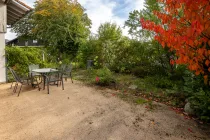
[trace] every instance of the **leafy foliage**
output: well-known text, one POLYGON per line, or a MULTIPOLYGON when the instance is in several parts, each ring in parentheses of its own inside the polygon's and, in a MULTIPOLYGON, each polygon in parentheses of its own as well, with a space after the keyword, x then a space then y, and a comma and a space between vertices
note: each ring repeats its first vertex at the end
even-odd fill
POLYGON ((32 21, 32 16, 34 12, 32 11, 25 16, 19 20, 13 25, 12 30, 13 32, 17 33, 17 36, 26 39, 34 37, 33 33, 32 32, 33 27, 34 29, 33 19, 32 21))
POLYGON ((141 18, 141 14, 138 10, 134 10, 134 11, 129 13, 129 18, 126 22, 125 20, 125 26, 129 28, 128 33, 129 31, 129 34, 133 37, 131 38, 138 39, 142 37, 142 34, 141 34, 143 30, 141 29, 139 23, 139 19, 141 18))
MULTIPOLYGON (((152 11, 161 11, 161 5, 158 4, 156 0, 146 0, 144 5, 145 7, 146 8, 139 11, 135 10, 134 11, 129 13, 129 19, 125 22, 125 26, 129 28, 129 33, 132 37, 133 39, 131 42, 130 48, 129 49, 133 52, 129 55, 135 54, 133 56, 133 62, 135 63, 132 67, 135 74, 135 75, 139 75, 142 73, 137 71, 138 69, 141 71, 145 71, 147 76, 150 73, 155 73, 167 75, 173 72, 174 70, 174 66, 170 65, 170 61, 172 56, 174 56, 173 52, 169 53, 167 48, 162 48, 160 44, 152 39, 154 35, 154 33, 147 30, 143 30, 142 28, 142 24, 140 24, 139 19, 142 18, 152 21, 155 23, 160 23, 160 20, 154 15, 152 11)), ((143 73, 142 76, 144 75, 143 73)))
POLYGON ((129 17, 127 21, 125 21, 125 27, 128 27, 129 29, 128 31, 132 38, 136 40, 140 40, 144 41, 149 39, 155 35, 153 33, 146 30, 142 30, 142 27, 139 21, 140 18, 142 18, 153 21, 156 23, 159 23, 160 21, 153 13, 153 11, 160 11, 161 9, 160 5, 158 4, 156 0, 145 0, 144 7, 145 5, 145 9, 139 10, 141 11, 135 10, 129 13, 129 17))
POLYGON ((210 93, 208 92, 204 92, 203 90, 199 90, 201 91, 196 92, 189 100, 193 109, 195 110, 197 116, 199 116, 201 120, 208 121, 210 121, 210 115, 209 117, 210 111, 210 93))
POLYGON ((98 60, 98 55, 100 54, 100 50, 101 50, 99 46, 98 40, 95 36, 91 35, 93 36, 89 36, 89 40, 80 47, 78 52, 77 59, 80 63, 80 65, 86 65, 88 59, 89 60, 94 60, 95 64, 95 67, 99 66, 98 62, 97 64, 98 60))
POLYGON ((112 73, 108 68, 104 67, 105 68, 98 69, 96 72, 96 79, 95 80, 96 84, 104 86, 111 85, 109 84, 114 83, 114 80, 112 76, 112 73))
POLYGON ((147 21, 142 18, 141 23, 144 28, 155 32, 155 39, 164 47, 168 47, 170 51, 175 51, 177 58, 175 59, 171 59, 171 63, 183 64, 187 64, 189 69, 195 72, 196 75, 203 74, 205 79, 205 83, 209 82, 208 81, 208 77, 210 70, 209 66, 210 62, 209 57, 210 36, 209 27, 209 23, 208 21, 210 17, 209 13, 210 9, 210 4, 208 0, 201 0, 195 1, 183 0, 179 1, 173 0, 159 0, 159 4, 165 6, 162 11, 153 11, 156 16, 161 19, 161 23, 159 24, 152 21, 147 21))
POLYGON ((115 58, 115 52, 118 46, 118 42, 121 40, 122 36, 122 30, 116 24, 107 22, 107 23, 102 24, 99 26, 98 33, 98 40, 99 50, 98 54, 100 57, 99 59, 102 66, 108 66, 112 65, 113 61, 115 58))
POLYGON ((22 75, 27 75, 28 73, 28 66, 31 64, 40 64, 38 65, 43 66, 47 65, 42 61, 42 55, 43 51, 42 48, 29 48, 11 47, 6 47, 6 53, 7 63, 7 67, 11 67, 13 68, 22 75))
POLYGON ((99 39, 102 43, 103 42, 110 40, 108 41, 118 41, 122 36, 122 32, 121 28, 116 25, 117 24, 107 22, 105 23, 100 25, 98 29, 98 33, 99 39))
POLYGON ((88 41, 83 45, 81 47, 79 50, 79 56, 78 54, 77 58, 83 61, 83 63, 86 63, 88 59, 89 60, 94 60, 95 69, 96 68, 101 68, 105 66, 107 67, 111 67, 114 63, 114 62, 117 58, 116 56, 118 52, 119 49, 120 51, 121 44, 123 42, 125 42, 125 38, 123 38, 122 34, 122 30, 116 24, 107 22, 108 23, 101 24, 98 30, 98 35, 96 36, 93 35, 89 37, 88 41))
POLYGON ((156 3, 163 6, 158 10, 152 10, 155 17, 160 19, 159 22, 149 19, 145 17, 141 17, 141 23, 142 27, 150 31, 155 35, 154 39, 160 43, 163 48, 167 48, 168 51, 167 54, 171 53, 169 58, 170 62, 173 66, 172 68, 173 72, 168 75, 173 79, 179 77, 178 80, 184 81, 184 86, 179 87, 180 90, 185 93, 185 97, 190 97, 190 102, 196 113, 202 120, 208 121, 210 120, 209 99, 209 88, 202 83, 209 85, 209 75, 210 71, 209 64, 209 53, 210 39, 209 24, 208 20, 209 18, 209 14, 210 4, 208 0, 191 1, 185 0, 178 1, 172 0, 160 0, 156 3), (186 66, 190 71, 185 70, 186 66), (184 68, 183 65, 179 66, 184 63, 184 68), (204 79, 201 77, 204 76, 204 79))
POLYGON ((29 14, 15 25, 13 29, 18 35, 22 36, 33 37, 43 41, 43 43, 51 49, 51 54, 54 53, 53 55, 57 56, 57 58, 62 59, 62 56, 68 54, 71 58, 75 57, 79 48, 86 40, 90 32, 90 28, 91 22, 86 13, 83 7, 77 2, 73 0, 44 0, 35 2, 35 7, 34 11, 29 14))

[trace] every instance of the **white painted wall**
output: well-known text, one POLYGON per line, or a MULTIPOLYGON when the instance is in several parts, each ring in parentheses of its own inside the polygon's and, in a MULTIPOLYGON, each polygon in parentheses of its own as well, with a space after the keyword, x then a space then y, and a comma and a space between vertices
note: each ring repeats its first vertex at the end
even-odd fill
POLYGON ((5 82, 6 82, 6 74, 5 59, 5 55, 4 57, 5 53, 5 33, 0 33, 0 83, 5 82))
POLYGON ((7 20, 7 15, 6 4, 2 3, 1 0, 0 1, 0 33, 6 33, 7 27, 7 21, 6 18, 7 20))
POLYGON ((6 25, 6 5, 1 2, 0 3, 0 83, 6 82, 6 74, 5 59, 5 41, 6 25))

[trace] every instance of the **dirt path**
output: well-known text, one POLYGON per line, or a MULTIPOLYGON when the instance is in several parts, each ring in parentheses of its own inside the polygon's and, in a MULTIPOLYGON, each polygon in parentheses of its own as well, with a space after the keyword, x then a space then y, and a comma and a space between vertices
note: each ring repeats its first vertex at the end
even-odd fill
POLYGON ((160 104, 157 109, 151 112, 146 110, 144 105, 135 106, 125 102, 118 98, 111 95, 113 91, 109 90, 103 91, 88 87, 78 82, 73 83, 66 82, 64 91, 59 87, 51 87, 51 95, 46 94, 46 91, 39 91, 36 89, 24 88, 19 97, 16 97, 9 88, 10 84, 0 85, 0 140, 8 139, 23 140, 93 140, 180 140, 184 139, 191 140, 210 139, 207 135, 202 132, 192 120, 185 120, 183 116, 177 114, 169 109, 169 107, 160 104), (106 96, 103 95, 105 92, 106 96))

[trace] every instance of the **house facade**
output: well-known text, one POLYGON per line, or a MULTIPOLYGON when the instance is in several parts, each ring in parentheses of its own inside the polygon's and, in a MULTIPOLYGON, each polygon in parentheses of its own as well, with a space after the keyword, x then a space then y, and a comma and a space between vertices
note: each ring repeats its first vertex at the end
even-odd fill
POLYGON ((16 38, 7 42, 6 41, 6 46, 22 46, 20 47, 27 46, 43 46, 41 42, 41 41, 34 39, 24 39, 19 37, 17 38, 16 38))

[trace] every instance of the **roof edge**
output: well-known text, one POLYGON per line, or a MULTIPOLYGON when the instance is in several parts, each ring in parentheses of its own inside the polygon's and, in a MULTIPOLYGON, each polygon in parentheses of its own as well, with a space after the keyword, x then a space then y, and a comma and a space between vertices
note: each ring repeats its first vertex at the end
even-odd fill
MULTIPOLYGON (((34 9, 32 8, 21 1, 19 0, 12 0, 15 1, 21 5, 31 10, 34 9)), ((9 1, 10 1, 11 0, 9 0, 9 1)))

